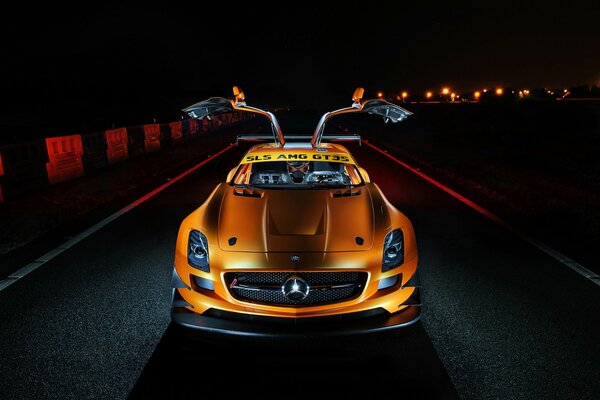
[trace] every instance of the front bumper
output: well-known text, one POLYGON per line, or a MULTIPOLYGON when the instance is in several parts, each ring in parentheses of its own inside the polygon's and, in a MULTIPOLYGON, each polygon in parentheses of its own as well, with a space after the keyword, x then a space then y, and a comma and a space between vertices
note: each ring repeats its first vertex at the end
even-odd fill
POLYGON ((304 318, 291 318, 269 317, 223 311, 212 309, 208 310, 203 314, 197 314, 182 307, 174 307, 171 314, 173 322, 189 328, 213 333, 255 337, 301 337, 324 336, 337 336, 361 334, 384 331, 408 326, 420 320, 421 305, 408 306, 399 312, 392 314, 381 308, 373 310, 329 316, 304 318))

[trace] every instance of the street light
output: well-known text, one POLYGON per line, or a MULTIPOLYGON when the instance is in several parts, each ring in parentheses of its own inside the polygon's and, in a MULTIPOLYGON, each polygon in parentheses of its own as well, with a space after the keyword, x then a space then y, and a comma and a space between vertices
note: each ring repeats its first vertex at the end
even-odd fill
POLYGON ((475 91, 474 93, 474 97, 476 100, 480 100, 479 99, 481 95, 481 92, 479 91, 475 91))
POLYGON ((497 96, 498 95, 502 95, 503 93, 503 89, 501 88, 497 88, 495 92, 497 96))
POLYGON ((442 89, 442 94, 446 95, 450 93, 450 89, 446 87, 442 89))
POLYGON ((378 92, 377 95, 378 98, 382 98, 383 96, 383 92, 378 92))
POLYGON ((430 91, 426 92, 426 97, 427 99, 431 99, 433 94, 431 93, 433 92, 430 91))
POLYGON ((401 94, 403 102, 405 102, 406 99, 408 95, 409 94, 405 91, 403 91, 401 94))

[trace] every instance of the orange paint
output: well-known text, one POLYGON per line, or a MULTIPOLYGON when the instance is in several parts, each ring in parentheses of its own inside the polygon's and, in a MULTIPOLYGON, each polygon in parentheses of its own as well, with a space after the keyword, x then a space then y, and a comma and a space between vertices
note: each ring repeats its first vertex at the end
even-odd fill
MULTIPOLYGON (((286 164, 282 161, 264 160, 265 156, 295 155, 340 157, 335 161, 323 162, 346 173, 349 182, 354 182, 353 187, 322 187, 276 188, 257 185, 235 185, 231 182, 223 182, 217 186, 207 200, 181 222, 176 244, 174 263, 176 274, 187 287, 175 289, 190 306, 185 307, 188 312, 202 314, 210 309, 245 314, 287 318, 299 318, 335 315, 368 310, 383 309, 393 315, 412 306, 405 304, 416 289, 413 285, 402 288, 416 273, 418 261, 416 241, 411 222, 399 211, 389 203, 377 185, 369 181, 368 174, 356 165, 356 161, 344 146, 336 144, 323 143, 317 148, 299 145, 282 148, 271 144, 256 145, 244 155, 239 165, 230 172, 227 179, 241 181, 235 176, 243 176, 255 166, 267 171, 270 161, 275 169, 286 164), (227 281, 227 273, 282 272, 286 277, 311 272, 360 272, 366 274, 366 281, 357 295, 338 301, 315 304, 277 304, 241 299, 232 292, 232 287, 240 283, 227 281), (206 238, 208 245, 209 272, 205 272, 188 264, 189 237, 192 230, 201 232, 206 238), (403 232, 403 261, 397 266, 384 272, 382 266, 386 236, 397 228, 403 232), (214 290, 197 287, 194 282, 195 276, 212 282, 214 290), (390 287, 378 289, 382 279, 398 276, 398 282, 390 287)), ((292 158, 297 164, 289 171, 296 171, 303 168, 302 161, 292 158)))

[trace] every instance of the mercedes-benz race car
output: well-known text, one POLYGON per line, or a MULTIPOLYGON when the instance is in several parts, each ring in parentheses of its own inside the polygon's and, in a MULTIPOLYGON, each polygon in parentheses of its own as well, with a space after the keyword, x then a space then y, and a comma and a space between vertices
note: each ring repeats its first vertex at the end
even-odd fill
POLYGON ((355 90, 353 106, 327 113, 321 119, 313 135, 300 142, 286 141, 273 114, 246 105, 243 93, 234 86, 235 99, 211 98, 183 110, 192 117, 200 119, 213 114, 237 110, 258 113, 270 119, 273 130, 273 142, 254 145, 201 206, 184 219, 178 233, 172 279, 173 293, 171 320, 183 326, 220 333, 266 336, 346 334, 377 331, 406 326, 417 321, 420 315, 420 306, 417 246, 411 221, 392 205, 343 145, 321 141, 357 140, 357 136, 324 137, 324 124, 334 115, 352 112, 365 112, 383 116, 386 120, 401 121, 411 114, 405 109, 381 100, 362 101, 362 88, 355 90))

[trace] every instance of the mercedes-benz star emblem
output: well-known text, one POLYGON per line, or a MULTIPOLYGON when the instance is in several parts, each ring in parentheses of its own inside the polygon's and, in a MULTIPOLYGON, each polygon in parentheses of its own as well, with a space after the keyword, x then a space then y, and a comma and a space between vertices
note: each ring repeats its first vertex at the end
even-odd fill
POLYGON ((291 258, 292 261, 298 261, 300 260, 300 256, 296 255, 292 255, 291 258))
POLYGON ((310 289, 309 285, 303 279, 295 275, 288 277, 282 287, 282 292, 286 298, 292 301, 300 301, 305 299, 309 293, 310 289))

